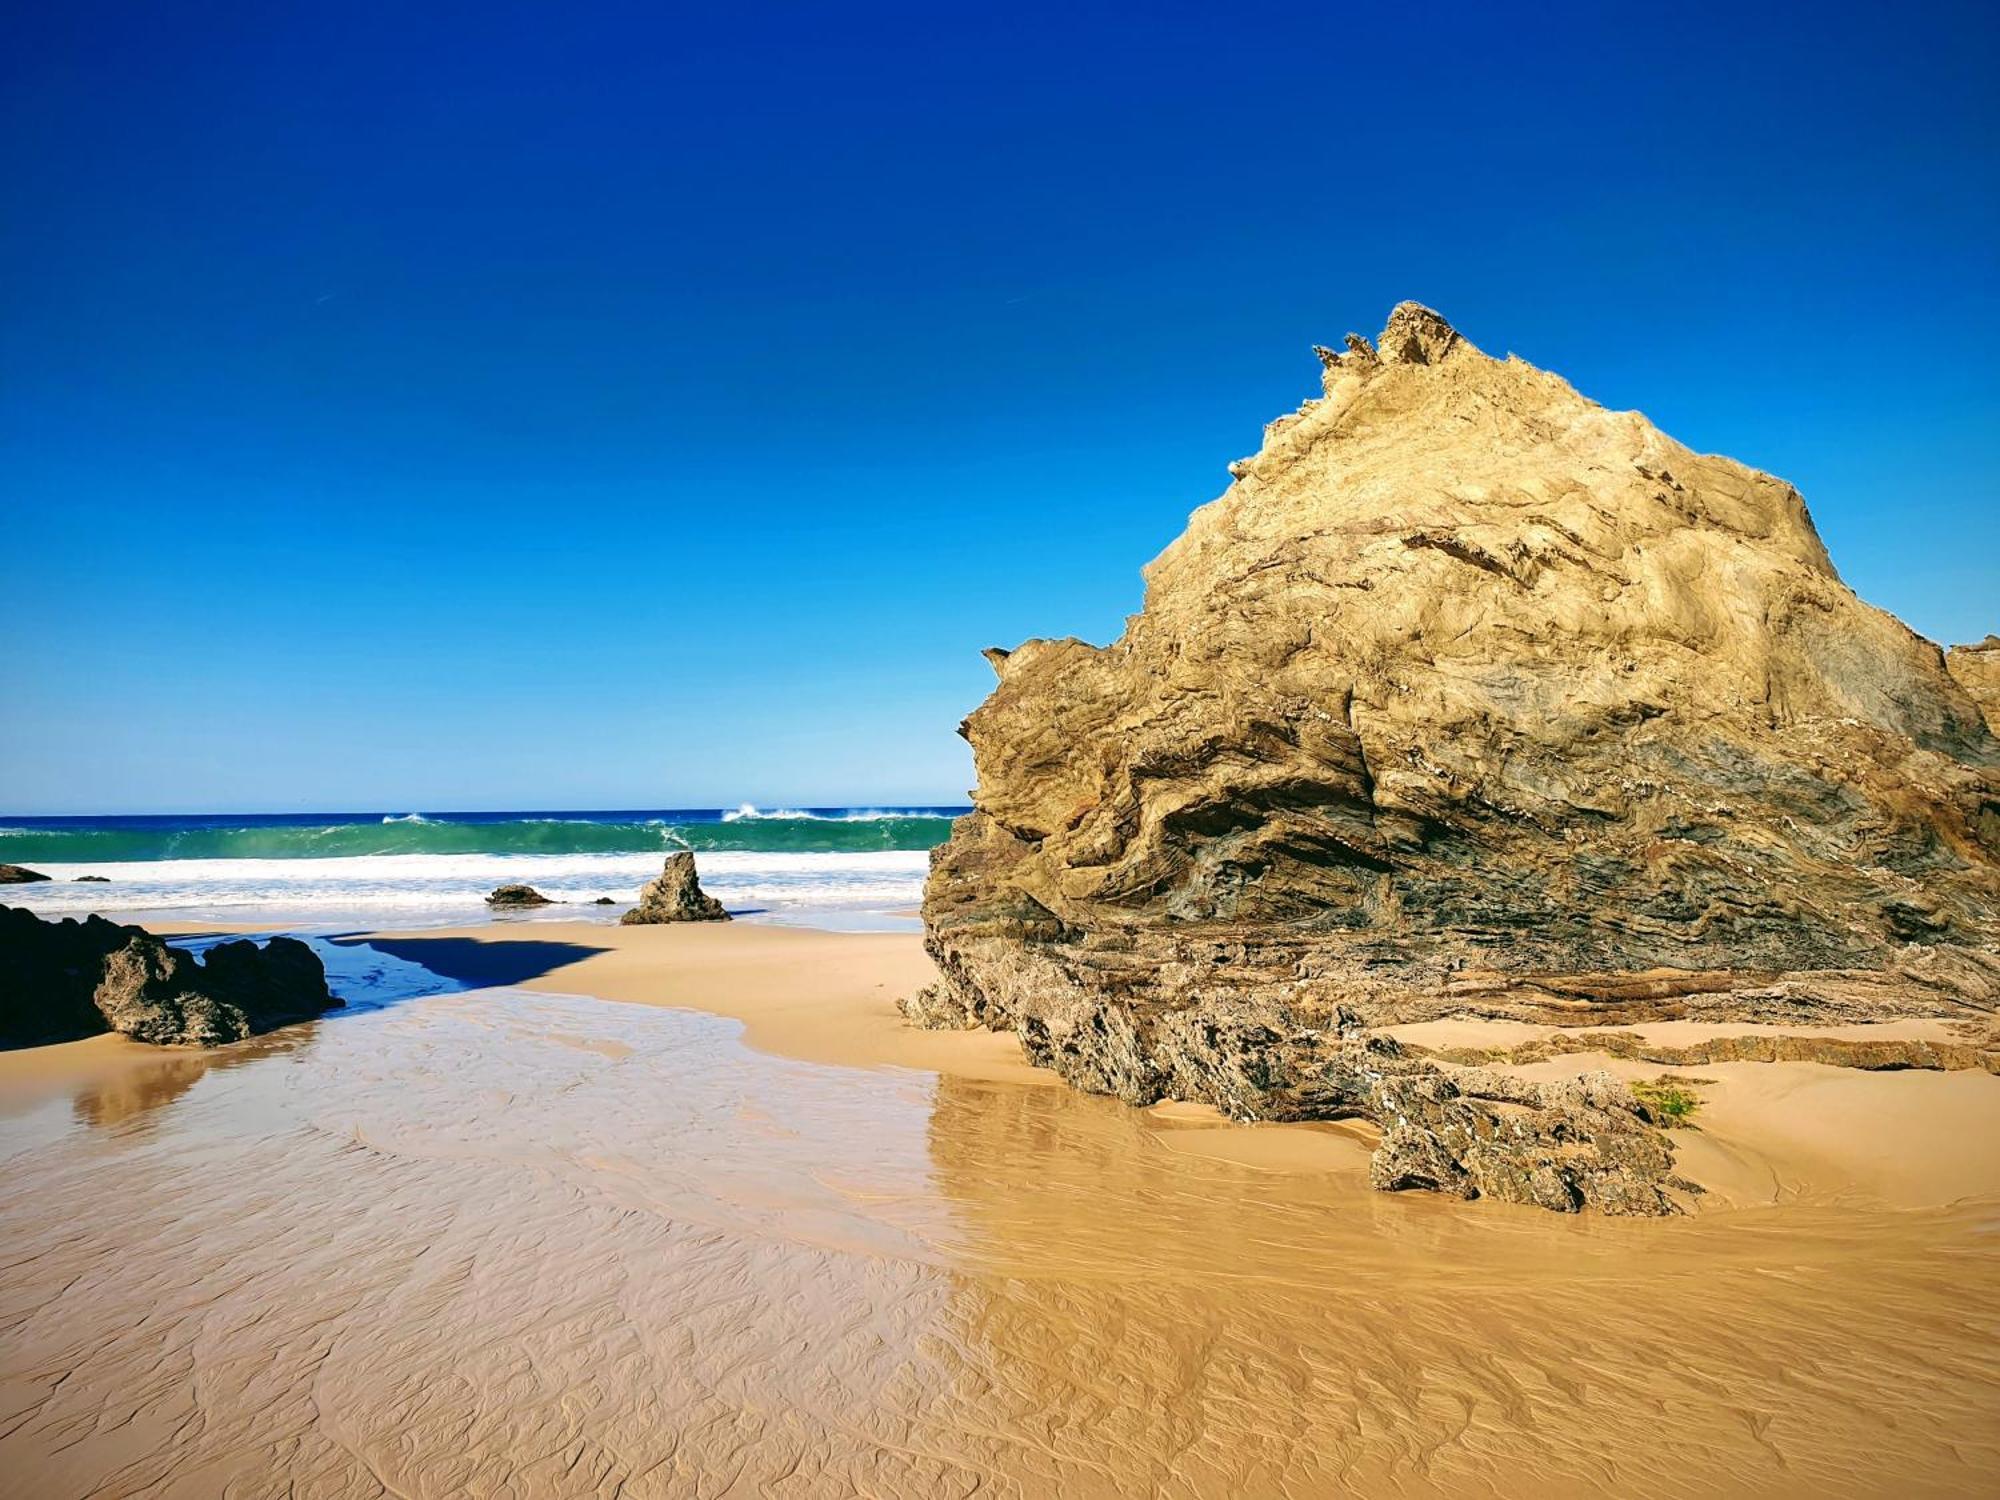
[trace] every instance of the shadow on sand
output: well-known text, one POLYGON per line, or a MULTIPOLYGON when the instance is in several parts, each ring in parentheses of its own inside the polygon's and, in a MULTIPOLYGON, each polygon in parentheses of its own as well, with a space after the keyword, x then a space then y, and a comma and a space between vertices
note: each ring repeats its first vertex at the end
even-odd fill
POLYGON ((579 942, 532 940, 485 942, 466 938, 380 937, 341 937, 330 940, 344 944, 363 944, 385 954, 417 964, 441 977, 474 987, 520 984, 602 952, 606 948, 579 942))

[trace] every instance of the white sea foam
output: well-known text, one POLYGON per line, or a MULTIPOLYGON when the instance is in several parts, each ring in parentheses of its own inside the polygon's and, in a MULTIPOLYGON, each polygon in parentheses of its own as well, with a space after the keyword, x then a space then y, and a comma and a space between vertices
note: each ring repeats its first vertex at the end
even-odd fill
POLYGON ((900 819, 947 816, 932 809, 851 808, 832 814, 790 808, 762 809, 750 803, 743 803, 736 810, 723 812, 720 821, 727 823, 759 821, 806 821, 840 823, 873 822, 900 819))
MULTIPOLYGON (((497 884, 529 883, 556 902, 586 904, 604 895, 624 904, 660 869, 660 854, 629 853, 369 855, 303 859, 199 859, 39 865, 52 881, 11 888, 7 899, 50 915, 156 912, 244 919, 251 911, 268 911, 279 920, 310 914, 317 920, 359 919, 383 923, 402 913, 410 921, 449 921, 485 913, 484 898, 497 884), (75 883, 75 876, 104 876, 107 883, 75 883)), ((705 851, 699 857, 702 885, 734 911, 758 910, 785 920, 808 920, 813 913, 847 914, 892 911, 917 905, 929 859, 926 851, 895 850, 836 853, 705 851)))
POLYGON ((744 821, 801 820, 816 820, 815 814, 795 809, 761 810, 753 804, 745 803, 733 811, 723 812, 721 822, 728 823, 744 821))

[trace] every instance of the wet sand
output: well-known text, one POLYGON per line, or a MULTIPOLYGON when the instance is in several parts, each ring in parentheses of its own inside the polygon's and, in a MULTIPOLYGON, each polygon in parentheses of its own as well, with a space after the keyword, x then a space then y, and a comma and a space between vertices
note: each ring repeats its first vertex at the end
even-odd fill
POLYGON ((1334 1129, 1240 1129, 1179 1105, 1138 1111, 1046 1084, 1001 1038, 910 1033, 895 1021, 892 998, 924 970, 914 941, 757 928, 621 929, 543 924, 383 937, 381 946, 482 987, 328 1019, 215 1053, 161 1053, 104 1040, 0 1057, 0 1495, 1403 1495, 1974 1494, 2000 1465, 2000 1191, 1987 1158, 1947 1138, 1993 1130, 2000 1080, 1983 1074, 1863 1074, 1796 1063, 1704 1067, 1703 1147, 1772 1170, 1772 1186, 1679 1221, 1613 1221, 1365 1189, 1366 1139, 1334 1129), (1913 1150, 1951 1163, 1897 1200, 1869 1175, 1913 1150), (1802 1141, 1770 1125, 1822 1087, 1802 1141))
POLYGON ((894 1001, 932 979, 935 971, 916 935, 831 932, 746 922, 622 927, 545 921, 535 923, 371 933, 366 938, 383 950, 472 984, 512 984, 538 992, 584 994, 615 1001, 700 1009, 742 1022, 748 1044, 781 1057, 852 1066, 904 1066, 1030 1084, 1059 1084, 1052 1074, 1026 1066, 1013 1039, 991 1033, 928 1033, 905 1025, 894 1001))

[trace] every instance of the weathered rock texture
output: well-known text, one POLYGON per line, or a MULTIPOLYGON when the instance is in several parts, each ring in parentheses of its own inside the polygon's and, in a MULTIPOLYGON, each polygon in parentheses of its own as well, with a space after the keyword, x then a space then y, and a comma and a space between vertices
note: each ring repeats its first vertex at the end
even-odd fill
POLYGON ((1954 646, 1946 655, 1947 669, 1979 707, 1990 731, 2000 736, 2000 636, 1990 635, 1976 645, 1954 646))
POLYGON ((927 942, 944 978, 904 1007, 919 1024, 1005 1027, 1079 1086, 1145 1103, 1166 1095, 1210 1101, 1243 1120, 1371 1116, 1386 1128, 1376 1182, 1628 1212, 1670 1211, 1671 1152, 1608 1076, 1549 1091, 1403 1049, 1371 1028, 1457 1014, 1588 1026, 1669 1018, 1805 1022, 1990 1013, 2000 996, 2000 744, 1980 712, 1978 677, 1844 587, 1794 489, 1765 474, 1681 447, 1637 414, 1606 411, 1523 361, 1488 358, 1430 310, 1403 303, 1378 341, 1321 351, 1325 394, 1268 427, 1261 452, 1230 466, 1235 480, 1146 571, 1146 608, 1108 648, 1062 639, 989 652, 1000 685, 962 727, 976 754, 975 807, 935 856, 925 899, 927 942))
POLYGON ((509 883, 497 887, 485 898, 487 905, 497 907, 537 907, 552 904, 551 900, 530 885, 518 883, 509 883))
POLYGON ((0 864, 0 884, 17 884, 50 881, 51 877, 43 873, 12 864, 0 864))
POLYGON ((218 1045, 316 1016, 343 1003, 328 992, 322 962, 304 942, 279 936, 261 945, 244 939, 215 945, 202 958, 166 944, 138 927, 117 925, 94 915, 82 921, 47 922, 22 908, 0 907, 0 1047, 35 1045, 116 1031, 142 1041, 165 1045, 218 1045))
POLYGON ((699 884, 694 854, 684 851, 667 856, 661 875, 641 888, 639 904, 621 916, 621 925, 639 925, 682 922, 731 920, 721 903, 703 892, 699 884))

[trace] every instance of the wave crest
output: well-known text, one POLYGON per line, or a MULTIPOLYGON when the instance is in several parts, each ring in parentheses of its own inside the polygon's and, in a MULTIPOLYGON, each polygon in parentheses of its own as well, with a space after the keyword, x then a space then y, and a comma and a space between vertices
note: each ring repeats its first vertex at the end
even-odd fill
POLYGON ((79 864, 216 859, 296 860, 401 855, 529 855, 658 854, 671 850, 828 854, 927 850, 948 838, 953 813, 947 809, 758 810, 750 806, 734 814, 592 818, 582 816, 461 819, 409 814, 317 822, 229 825, 210 819, 191 827, 163 819, 39 827, 10 825, 6 835, 8 862, 79 864))

